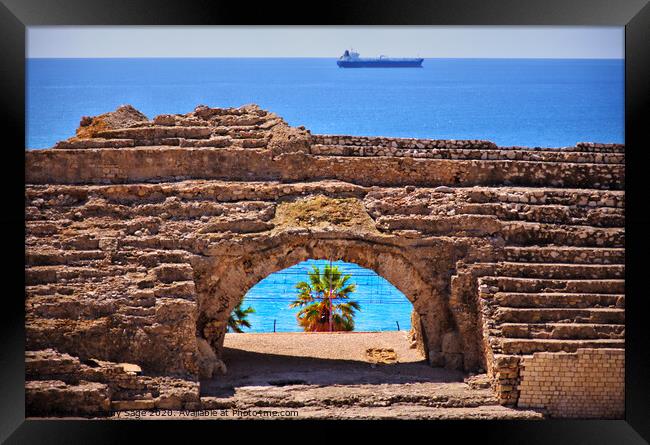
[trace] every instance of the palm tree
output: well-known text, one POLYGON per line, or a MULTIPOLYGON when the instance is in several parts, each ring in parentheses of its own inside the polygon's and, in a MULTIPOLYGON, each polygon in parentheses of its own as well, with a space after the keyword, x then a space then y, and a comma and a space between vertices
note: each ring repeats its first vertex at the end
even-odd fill
POLYGON ((256 311, 249 305, 246 309, 242 309, 243 299, 235 308, 229 317, 227 327, 229 332, 243 333, 243 327, 250 328, 251 326, 250 322, 247 319, 248 315, 256 311))
POLYGON ((348 282, 352 275, 343 275, 337 266, 326 265, 322 274, 318 267, 314 265, 312 271, 308 272, 309 282, 301 281, 296 286, 299 292, 296 300, 291 303, 289 307, 293 308, 300 307, 300 311, 296 315, 299 324, 306 332, 350 331, 354 330, 354 316, 356 311, 360 310, 360 305, 355 301, 345 301, 356 289, 356 285, 348 282))

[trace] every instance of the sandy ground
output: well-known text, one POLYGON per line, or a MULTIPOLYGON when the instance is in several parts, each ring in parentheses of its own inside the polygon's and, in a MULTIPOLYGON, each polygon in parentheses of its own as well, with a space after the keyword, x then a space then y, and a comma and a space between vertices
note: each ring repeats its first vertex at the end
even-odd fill
POLYGON ((466 418, 489 419, 521 419, 542 418, 540 413, 499 406, 491 389, 472 389, 463 381, 466 376, 462 372, 430 367, 417 351, 410 348, 404 331, 374 333, 294 333, 226 334, 224 359, 228 368, 228 373, 200 383, 203 407, 215 413, 204 418, 249 419, 287 418, 366 419, 455 419, 466 418), (393 348, 397 356, 397 364, 373 364, 367 361, 367 348, 393 348))
POLYGON ((420 362, 425 359, 417 350, 409 348, 409 344, 406 331, 387 331, 385 332, 347 332, 325 333, 251 333, 242 334, 230 333, 226 334, 224 345, 231 353, 240 350, 263 353, 338 360, 352 360, 363 361, 366 348, 393 348, 397 352, 400 362, 420 362))

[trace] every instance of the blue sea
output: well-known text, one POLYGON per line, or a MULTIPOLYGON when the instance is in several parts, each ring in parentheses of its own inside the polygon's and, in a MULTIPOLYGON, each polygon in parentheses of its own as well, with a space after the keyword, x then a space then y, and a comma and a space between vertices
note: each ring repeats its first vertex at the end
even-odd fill
POLYGON ((315 133, 454 139, 486 139, 505 146, 572 146, 581 141, 624 143, 624 59, 426 59, 421 69, 343 69, 336 66, 335 59, 224 58, 204 59, 166 58, 137 59, 27 59, 27 148, 44 148, 73 135, 81 116, 104 113, 124 104, 131 104, 151 118, 158 114, 191 112, 197 104, 224 107, 255 103, 284 117, 289 124, 305 126, 315 133))
MULTIPOLYGON (((291 126, 303 125, 315 133, 453 139, 487 139, 503 146, 572 146, 581 141, 624 143, 624 60, 546 59, 425 59, 422 69, 340 69, 334 59, 222 58, 208 59, 168 58, 144 58, 140 59, 27 59, 27 92, 26 145, 30 148, 45 148, 74 134, 81 116, 100 114, 129 103, 151 118, 159 114, 191 112, 199 103, 215 107, 232 107, 255 103, 282 116, 291 126)), ((368 331, 410 328, 411 305, 403 294, 372 272, 354 265, 341 263, 359 285, 354 297, 363 307, 356 320, 356 330, 368 331)), ((299 331, 294 312, 287 306, 295 296, 295 283, 307 278, 306 271, 312 263, 302 263, 282 273, 271 275, 250 290, 245 299, 256 311, 250 318, 254 332, 272 332, 274 319, 277 331, 299 331)))

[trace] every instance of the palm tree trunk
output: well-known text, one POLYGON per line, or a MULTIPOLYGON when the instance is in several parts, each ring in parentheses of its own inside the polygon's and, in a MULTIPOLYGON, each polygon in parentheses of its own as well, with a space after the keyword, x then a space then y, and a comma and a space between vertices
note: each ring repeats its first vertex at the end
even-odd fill
POLYGON ((329 300, 329 331, 332 332, 333 330, 332 321, 333 323, 332 314, 332 262, 330 258, 330 266, 329 287, 329 292, 328 296, 329 300))
MULTIPOLYGON (((332 308, 332 297, 331 290, 330 288, 329 301, 329 329, 331 333, 333 331, 333 327, 332 308)), ((330 287, 331 289, 331 285, 330 283, 330 287)))

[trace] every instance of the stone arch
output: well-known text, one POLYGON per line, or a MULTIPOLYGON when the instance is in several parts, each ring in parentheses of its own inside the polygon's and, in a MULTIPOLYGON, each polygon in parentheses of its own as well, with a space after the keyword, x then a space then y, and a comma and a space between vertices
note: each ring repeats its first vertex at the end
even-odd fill
POLYGON ((449 343, 449 337, 456 339, 473 338, 474 333, 459 332, 450 304, 449 291, 450 272, 454 267, 454 254, 450 250, 437 247, 412 245, 387 237, 333 232, 297 234, 286 232, 261 241, 253 239, 223 247, 219 251, 198 260, 194 264, 197 295, 197 337, 207 340, 219 358, 222 354, 227 318, 236 305, 241 301, 249 289, 268 275, 309 259, 322 259, 343 260, 373 270, 401 291, 413 305, 413 321, 422 345, 422 349, 433 365, 462 369, 463 365, 462 359, 458 361, 458 351, 443 351, 443 343, 449 343), (438 267, 430 267, 437 262, 438 267))

